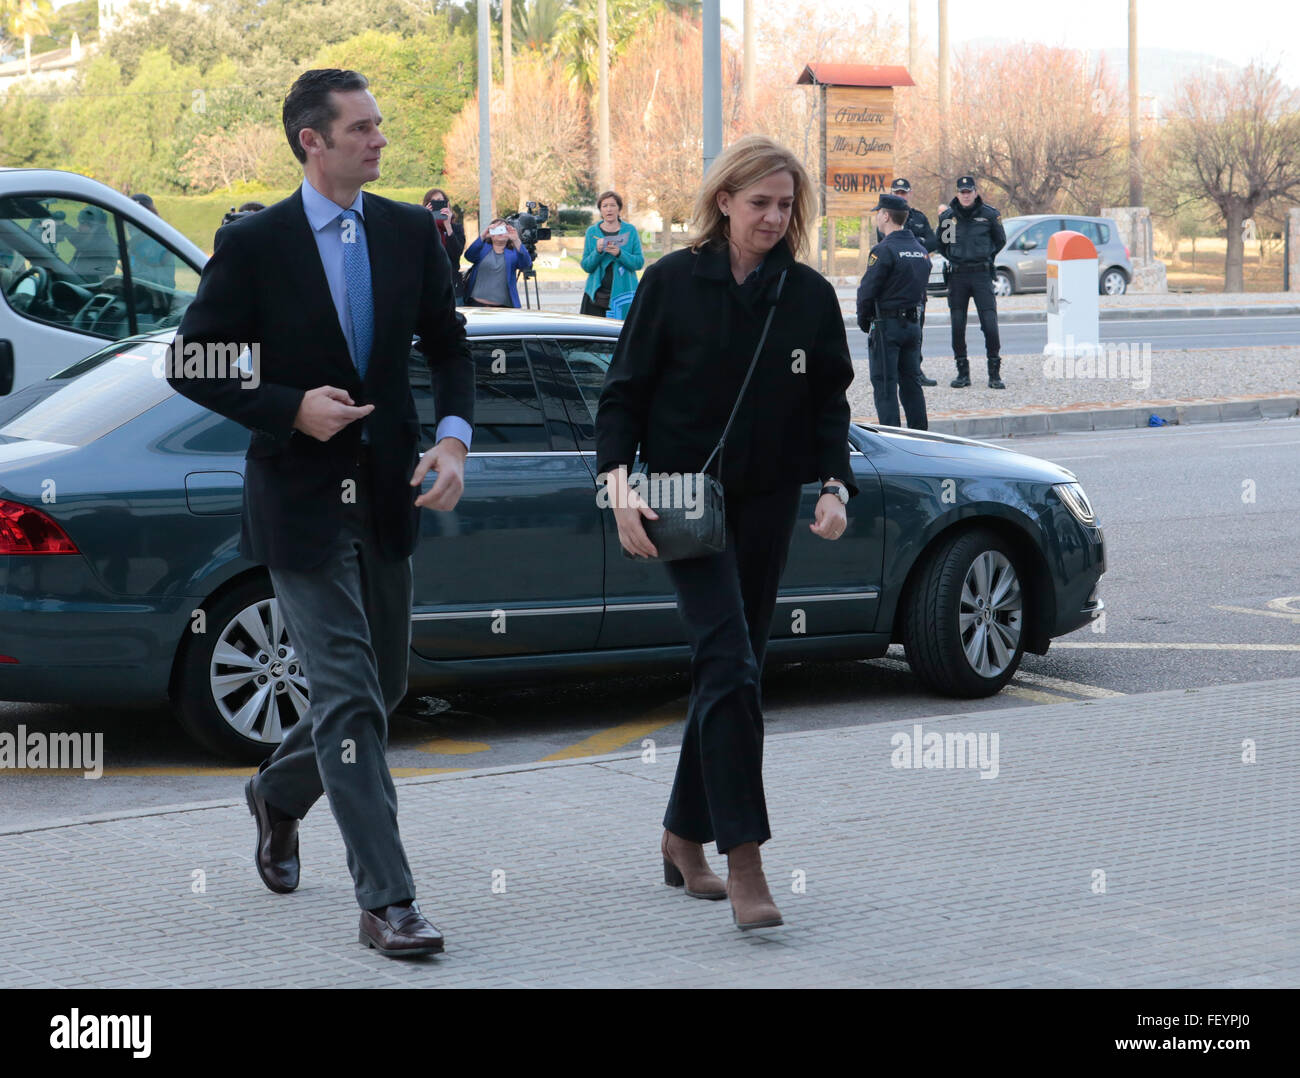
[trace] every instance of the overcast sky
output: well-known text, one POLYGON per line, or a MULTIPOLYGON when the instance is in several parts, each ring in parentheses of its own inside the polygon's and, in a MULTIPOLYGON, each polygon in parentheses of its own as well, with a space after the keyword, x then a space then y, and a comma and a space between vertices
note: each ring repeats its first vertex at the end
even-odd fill
MULTIPOLYGON (((1257 57, 1281 64, 1280 75, 1293 86, 1300 87, 1300 9, 1289 0, 1274 3, 1267 0, 1139 0, 1139 46, 1207 53, 1243 66, 1257 57)), ((1001 37, 1088 49, 1127 48, 1129 0, 949 0, 949 30, 954 50, 974 38, 1001 37)), ((829 19, 839 11, 870 8, 907 26, 908 0, 818 0, 829 19)), ((937 40, 937 0, 919 0, 917 13, 922 37, 933 47, 937 40)), ((723 15, 739 27, 742 21, 743 0, 721 0, 723 15)), ((788 6, 783 0, 755 0, 765 12, 788 6)))

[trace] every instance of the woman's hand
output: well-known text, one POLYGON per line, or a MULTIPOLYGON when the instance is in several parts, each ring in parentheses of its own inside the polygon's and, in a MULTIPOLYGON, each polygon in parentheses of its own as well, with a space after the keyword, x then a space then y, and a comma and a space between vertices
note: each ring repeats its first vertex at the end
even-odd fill
POLYGON ((507 242, 517 250, 521 247, 521 241, 515 226, 507 225, 507 242))
POLYGON ((823 494, 816 503, 814 523, 810 525, 810 530, 821 538, 835 540, 843 534, 847 526, 846 507, 835 494, 823 494))
POLYGON ((602 236, 602 238, 598 238, 595 248, 598 253, 603 253, 605 250, 605 240, 602 236))
POLYGON ((485 243, 490 243, 491 241, 490 232, 493 225, 488 225, 483 231, 480 236, 480 239, 485 243))
POLYGON ((627 484, 627 466, 621 466, 607 474, 606 481, 618 531, 620 543, 625 550, 634 555, 646 557, 657 557, 657 549, 650 540, 644 529, 642 518, 657 520, 659 515, 642 499, 637 491, 627 484))

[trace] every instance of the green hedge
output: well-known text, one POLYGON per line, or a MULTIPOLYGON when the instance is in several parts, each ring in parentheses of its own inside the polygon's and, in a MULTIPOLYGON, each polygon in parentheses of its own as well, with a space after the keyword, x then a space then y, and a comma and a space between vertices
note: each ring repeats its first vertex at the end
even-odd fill
MULTIPOLYGON (((257 201, 269 205, 286 197, 293 192, 289 189, 273 189, 252 185, 241 185, 222 192, 199 196, 173 195, 156 195, 154 200, 160 215, 208 254, 212 251, 214 234, 226 212, 246 201, 257 201)), ((427 188, 399 187, 366 187, 373 193, 394 200, 418 204, 427 188)))

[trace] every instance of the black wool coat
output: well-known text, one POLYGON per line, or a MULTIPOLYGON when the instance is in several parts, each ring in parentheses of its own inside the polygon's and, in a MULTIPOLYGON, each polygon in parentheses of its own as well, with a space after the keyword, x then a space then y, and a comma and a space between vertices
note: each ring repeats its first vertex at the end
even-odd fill
POLYGON ((721 480, 728 496, 764 493, 786 484, 815 482, 834 476, 856 495, 849 462, 847 388, 854 376, 842 313, 833 286, 815 270, 795 261, 784 239, 766 257, 758 283, 736 285, 725 245, 671 252, 645 270, 626 319, 601 391, 596 420, 597 464, 601 473, 640 457, 650 472, 700 472, 720 437, 753 356, 782 271, 789 270, 766 343, 730 433, 723 458, 721 480))

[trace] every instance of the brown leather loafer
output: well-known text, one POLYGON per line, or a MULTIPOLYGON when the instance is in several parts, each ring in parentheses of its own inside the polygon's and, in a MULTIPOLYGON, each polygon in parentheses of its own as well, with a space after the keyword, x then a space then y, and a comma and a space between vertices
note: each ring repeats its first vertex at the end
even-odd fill
POLYGON ((359 930, 359 943, 390 957, 407 957, 443 953, 445 940, 439 929, 422 915, 416 903, 412 902, 409 906, 387 906, 379 916, 367 910, 361 910, 359 930))
POLYGON ((245 790, 250 812, 256 820, 258 833, 255 855, 255 861, 259 875, 266 886, 275 893, 290 893, 298 887, 300 872, 298 831, 298 819, 292 819, 272 824, 267 802, 257 794, 251 778, 246 785, 245 790))

